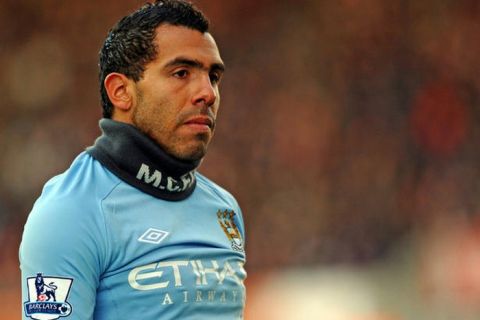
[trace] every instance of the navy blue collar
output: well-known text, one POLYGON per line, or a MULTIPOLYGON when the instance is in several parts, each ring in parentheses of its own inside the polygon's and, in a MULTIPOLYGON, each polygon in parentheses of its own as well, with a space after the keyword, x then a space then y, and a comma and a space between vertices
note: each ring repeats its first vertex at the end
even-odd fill
POLYGON ((191 162, 180 160, 168 154, 153 140, 132 125, 108 119, 103 119, 98 123, 103 133, 91 147, 87 148, 87 152, 118 177, 127 183, 155 197, 166 200, 177 201, 185 199, 193 192, 196 185, 195 171, 201 160, 191 162))

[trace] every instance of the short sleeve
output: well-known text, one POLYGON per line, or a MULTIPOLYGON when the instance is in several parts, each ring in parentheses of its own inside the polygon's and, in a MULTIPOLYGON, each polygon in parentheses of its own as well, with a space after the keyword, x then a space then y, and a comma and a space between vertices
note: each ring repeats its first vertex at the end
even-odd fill
POLYGON ((104 230, 99 210, 85 202, 65 197, 58 199, 51 197, 47 199, 40 198, 35 205, 26 223, 19 252, 22 282, 23 319, 55 319, 68 316, 68 320, 86 320, 93 319, 96 297, 96 292, 104 265, 105 247, 102 237, 104 230))

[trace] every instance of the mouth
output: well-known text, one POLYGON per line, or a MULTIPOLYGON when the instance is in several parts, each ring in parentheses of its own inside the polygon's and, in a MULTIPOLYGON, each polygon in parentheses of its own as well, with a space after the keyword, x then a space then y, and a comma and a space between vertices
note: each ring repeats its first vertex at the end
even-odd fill
POLYGON ((190 118, 186 121, 183 124, 194 128, 207 128, 211 130, 213 130, 214 126, 214 120, 207 116, 195 116, 197 117, 190 118))

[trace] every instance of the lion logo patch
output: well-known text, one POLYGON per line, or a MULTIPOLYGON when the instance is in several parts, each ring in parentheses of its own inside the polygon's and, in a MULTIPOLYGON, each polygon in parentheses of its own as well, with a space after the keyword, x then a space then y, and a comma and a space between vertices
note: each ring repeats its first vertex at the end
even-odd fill
POLYGON ((27 278, 28 294, 30 300, 24 303, 25 315, 33 319, 44 320, 51 320, 69 316, 72 311, 72 306, 67 301, 67 299, 73 280, 74 279, 68 278, 43 276, 42 272, 33 277, 27 278))

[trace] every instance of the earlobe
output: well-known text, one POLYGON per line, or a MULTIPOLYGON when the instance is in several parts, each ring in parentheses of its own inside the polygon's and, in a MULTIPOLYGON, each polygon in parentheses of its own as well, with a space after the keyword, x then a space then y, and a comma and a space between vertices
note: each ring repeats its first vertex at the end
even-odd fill
POLYGON ((108 96, 114 107, 114 114, 119 112, 121 113, 129 111, 132 107, 133 98, 129 87, 131 80, 124 75, 120 73, 111 73, 106 76, 104 81, 104 85, 108 96))

